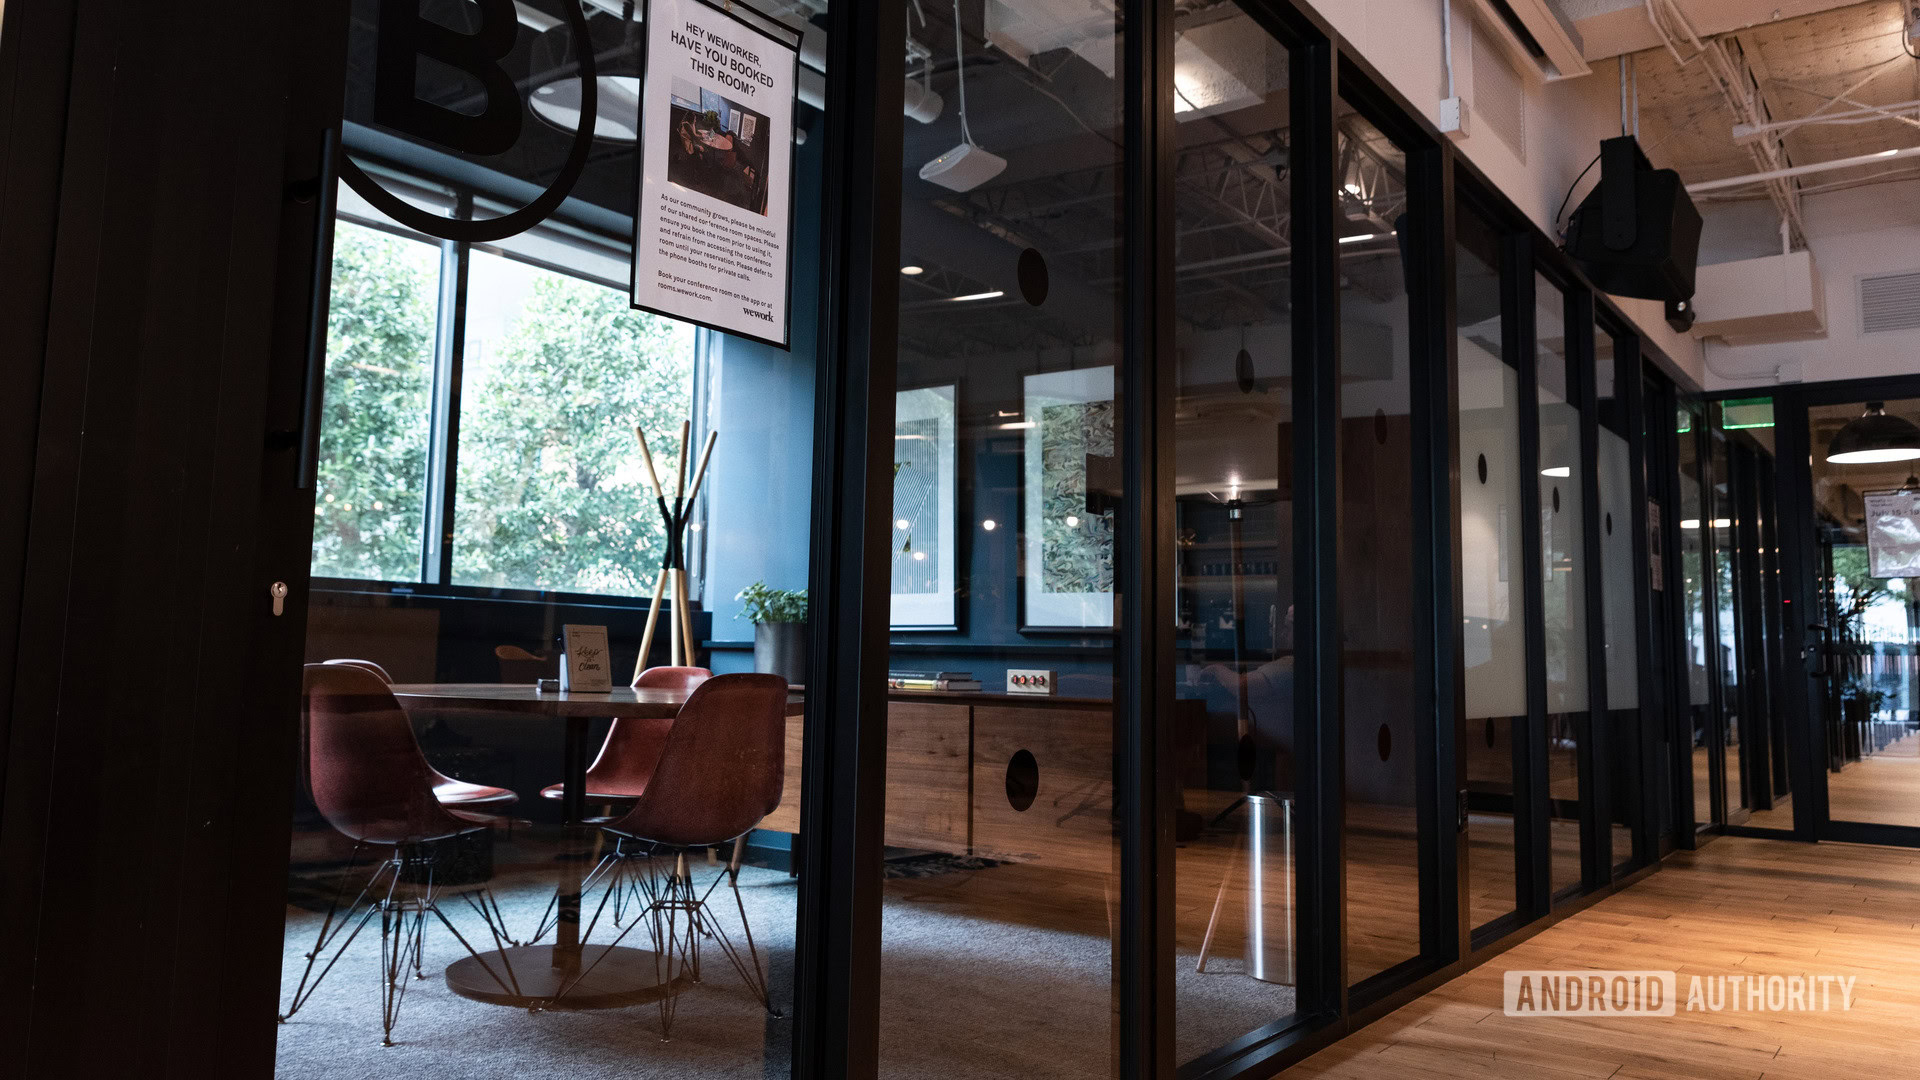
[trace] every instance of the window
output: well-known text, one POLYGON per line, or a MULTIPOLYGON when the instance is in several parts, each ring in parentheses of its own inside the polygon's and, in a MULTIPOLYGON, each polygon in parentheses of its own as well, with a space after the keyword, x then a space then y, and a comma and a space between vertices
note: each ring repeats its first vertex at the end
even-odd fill
POLYGON ((692 396, 694 328, 630 308, 605 252, 555 226, 515 239, 513 253, 430 240, 405 233, 344 192, 336 237, 312 572, 319 577, 625 596, 651 596, 666 539, 633 430, 645 429, 656 468, 669 491, 692 396), (451 321, 464 315, 464 336, 451 333, 451 321))
POLYGON ((336 229, 311 569, 314 576, 403 581, 420 580, 428 472, 429 398, 433 374, 439 253, 435 246, 342 221, 336 229))
POLYGON ((619 595, 650 595, 667 540, 633 430, 642 427, 664 485, 680 452, 679 427, 688 414, 692 359, 692 327, 629 308, 624 292, 478 250, 470 258, 452 580, 454 584, 619 595))

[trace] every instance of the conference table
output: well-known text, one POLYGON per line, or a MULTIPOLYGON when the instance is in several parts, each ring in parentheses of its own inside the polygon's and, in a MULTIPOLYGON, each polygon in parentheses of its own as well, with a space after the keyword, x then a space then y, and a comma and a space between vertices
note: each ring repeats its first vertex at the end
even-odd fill
MULTIPOLYGON (((447 968, 446 983, 455 993, 478 1001, 531 1008, 580 1010, 632 1006, 681 992, 690 981, 688 973, 663 981, 658 973, 669 968, 652 950, 581 943, 581 898, 587 868, 581 859, 565 859, 558 890, 557 938, 551 945, 521 945, 464 957, 447 968)), ((410 715, 477 712, 512 715, 558 727, 563 743, 563 823, 574 828, 586 821, 586 780, 593 720, 672 719, 690 694, 689 690, 620 688, 607 692, 539 690, 534 684, 470 683, 394 684, 393 695, 410 715)), ((800 712, 801 699, 797 693, 789 700, 789 715, 800 712)))

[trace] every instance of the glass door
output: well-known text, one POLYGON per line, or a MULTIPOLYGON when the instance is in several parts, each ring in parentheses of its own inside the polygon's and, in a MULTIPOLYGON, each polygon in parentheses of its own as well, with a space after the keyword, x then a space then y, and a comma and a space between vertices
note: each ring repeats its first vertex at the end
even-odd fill
MULTIPOLYGON (((795 995, 810 539, 814 523, 814 326, 826 253, 820 214, 792 214, 791 350, 639 309, 630 300, 642 35, 634 4, 439 4, 431 16, 358 2, 349 37, 341 166, 324 294, 310 572, 284 598, 307 622, 298 783, 292 803, 276 1074, 298 1078, 427 1071, 450 1075, 608 1074, 637 1069, 658 1078, 785 1075, 790 1069, 795 995), (415 62, 415 48, 456 50, 460 64, 415 62)), ((646 97, 673 126, 661 166, 710 228, 785 226, 782 196, 817 204, 831 148, 819 93, 757 107, 678 78, 670 92, 646 97)), ((825 3, 775 22, 688 5, 712 35, 796 64, 799 39, 823 29, 825 3)))
POLYGON ((1920 398, 1811 405, 1808 410, 1817 620, 1816 702, 1825 746, 1826 815, 1818 824, 1823 838, 1920 844, 1920 589, 1920 551, 1915 522, 1920 520, 1920 398))

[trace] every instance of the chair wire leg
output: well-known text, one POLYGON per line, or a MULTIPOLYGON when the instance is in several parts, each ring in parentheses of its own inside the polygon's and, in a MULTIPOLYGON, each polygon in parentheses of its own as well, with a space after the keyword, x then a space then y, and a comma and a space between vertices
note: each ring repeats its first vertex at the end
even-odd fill
MULTIPOLYGON (((334 919, 338 908, 338 896, 344 892, 345 881, 352 871, 352 857, 316 940, 314 949, 306 955, 306 966, 287 1011, 279 1015, 278 1020, 283 1023, 297 1013, 317 990, 321 982, 371 918, 376 907, 368 906, 355 924, 352 915, 375 889, 381 876, 395 870, 391 861, 384 861, 376 868, 336 926, 334 919), (346 939, 316 975, 312 972, 318 957, 329 948, 350 923, 354 924, 346 939)), ((361 845, 356 844, 353 857, 357 857, 361 845)))
POLYGON ((396 910, 395 895, 399 888, 401 873, 397 868, 386 895, 380 903, 382 954, 381 990, 383 1035, 382 1046, 389 1047, 395 1045, 391 1038, 392 1029, 396 1022, 401 1001, 407 985, 402 977, 406 962, 405 942, 393 939, 405 937, 405 914, 396 910))

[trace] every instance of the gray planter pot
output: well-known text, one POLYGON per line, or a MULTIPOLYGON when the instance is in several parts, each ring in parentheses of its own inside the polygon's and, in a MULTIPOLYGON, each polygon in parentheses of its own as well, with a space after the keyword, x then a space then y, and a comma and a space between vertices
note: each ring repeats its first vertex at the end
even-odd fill
POLYGON ((756 624, 754 650, 755 672, 781 675, 791 684, 804 685, 808 658, 809 644, 808 625, 802 622, 756 624))

